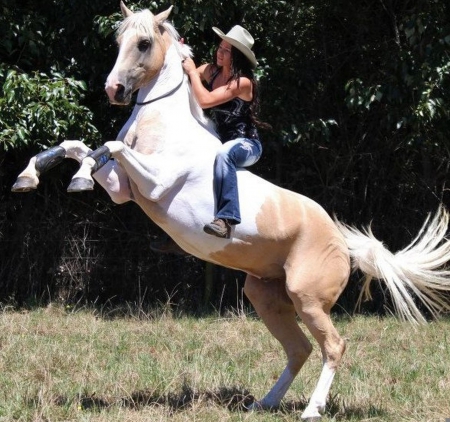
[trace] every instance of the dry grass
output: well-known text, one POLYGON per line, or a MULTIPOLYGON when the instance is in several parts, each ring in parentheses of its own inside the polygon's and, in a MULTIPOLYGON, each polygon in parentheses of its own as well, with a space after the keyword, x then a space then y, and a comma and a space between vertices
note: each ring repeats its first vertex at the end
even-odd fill
MULTIPOLYGON (((15 312, 4 310, 0 315, 0 421, 137 421, 297 421, 319 376, 321 359, 317 347, 285 398, 281 408, 270 412, 249 413, 243 408, 253 397, 260 398, 270 389, 285 365, 284 355, 277 343, 258 319, 237 315, 228 318, 210 317, 200 319, 162 315, 157 318, 133 317, 110 318, 88 310, 72 311, 57 306, 28 312, 15 312)), ((336 326, 348 342, 347 353, 333 385, 324 421, 424 421, 443 422, 450 417, 450 372, 448 368, 450 352, 450 320, 442 320, 416 330, 393 319, 357 317, 337 320, 336 326)))

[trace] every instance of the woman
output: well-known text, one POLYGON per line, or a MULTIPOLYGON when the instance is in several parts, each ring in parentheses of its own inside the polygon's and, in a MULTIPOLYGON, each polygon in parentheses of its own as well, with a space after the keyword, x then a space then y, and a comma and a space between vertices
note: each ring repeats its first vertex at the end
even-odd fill
POLYGON ((259 160, 262 150, 256 125, 265 125, 258 121, 255 115, 255 111, 258 104, 257 91, 257 85, 253 71, 258 63, 252 50, 254 41, 249 32, 240 25, 236 25, 226 34, 216 27, 211 28, 222 39, 215 55, 215 63, 204 64, 197 68, 191 58, 183 60, 183 68, 189 76, 193 92, 200 106, 204 109, 211 109, 219 137, 223 145, 218 151, 214 165, 214 190, 217 210, 214 220, 204 226, 204 232, 223 238, 230 238, 231 226, 241 222, 238 193, 236 169, 250 166, 259 160))

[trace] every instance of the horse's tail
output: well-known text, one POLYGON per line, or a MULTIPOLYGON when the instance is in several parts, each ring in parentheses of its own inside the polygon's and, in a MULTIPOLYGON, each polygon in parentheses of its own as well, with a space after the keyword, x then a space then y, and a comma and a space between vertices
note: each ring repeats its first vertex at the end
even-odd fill
POLYGON ((336 224, 344 236, 349 249, 353 268, 361 270, 365 275, 365 280, 358 304, 364 296, 370 299, 370 283, 374 278, 385 282, 391 294, 395 311, 400 318, 414 323, 427 322, 415 302, 416 297, 429 310, 434 318, 440 313, 450 310, 450 271, 445 268, 445 264, 450 260, 450 240, 445 238, 449 220, 449 213, 441 206, 433 219, 429 214, 416 238, 404 249, 394 254, 389 251, 383 244, 374 237, 370 227, 362 232, 353 227, 348 226, 336 220, 336 224))

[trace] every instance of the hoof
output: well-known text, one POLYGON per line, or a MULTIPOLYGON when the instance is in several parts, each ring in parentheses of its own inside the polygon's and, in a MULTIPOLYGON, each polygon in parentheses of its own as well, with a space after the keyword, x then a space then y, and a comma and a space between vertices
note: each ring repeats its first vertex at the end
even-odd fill
POLYGON ((258 412, 275 408, 276 406, 273 407, 267 406, 261 401, 253 401, 252 403, 245 405, 244 406, 245 410, 251 412, 258 412))
POLYGON ((37 188, 37 184, 32 178, 26 177, 19 177, 14 184, 11 189, 12 192, 28 192, 36 189, 37 188))
POLYGON ((79 192, 93 190, 94 188, 94 182, 92 179, 88 179, 79 177, 73 179, 67 189, 68 192, 79 192))
POLYGON ((263 410, 261 406, 260 406, 258 402, 254 402, 248 405, 244 405, 244 409, 249 412, 255 412, 263 410))
POLYGON ((314 410, 305 409, 305 410, 301 416, 301 420, 307 422, 317 422, 321 420, 321 415, 318 411, 314 409, 314 410))

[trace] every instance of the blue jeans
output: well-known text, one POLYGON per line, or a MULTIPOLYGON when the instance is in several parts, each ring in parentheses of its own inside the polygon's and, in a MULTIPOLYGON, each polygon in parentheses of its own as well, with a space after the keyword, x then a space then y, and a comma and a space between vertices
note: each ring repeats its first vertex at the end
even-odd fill
POLYGON ((241 223, 236 169, 250 166, 257 162, 261 156, 262 152, 262 146, 258 139, 239 138, 226 142, 220 147, 215 159, 214 168, 214 191, 216 202, 216 218, 227 219, 232 225, 241 223))

